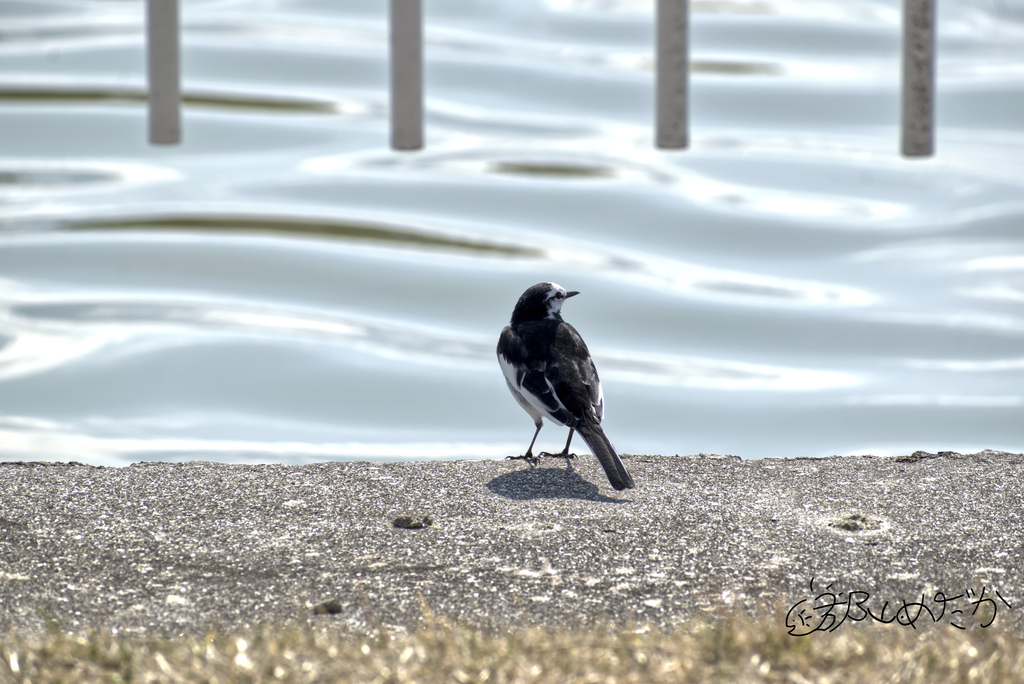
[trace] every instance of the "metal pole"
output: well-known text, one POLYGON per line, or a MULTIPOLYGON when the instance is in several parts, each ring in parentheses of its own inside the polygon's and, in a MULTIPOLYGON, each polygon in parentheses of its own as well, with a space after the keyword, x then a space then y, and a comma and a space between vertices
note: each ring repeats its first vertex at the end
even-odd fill
POLYGON ((689 71, 688 34, 689 0, 657 0, 656 111, 656 147, 667 149, 681 149, 688 147, 688 81, 689 71))
POLYGON ((395 150, 413 150, 423 148, 422 31, 422 13, 421 0, 390 0, 391 41, 391 144, 395 150))
POLYGON ((151 144, 178 144, 181 140, 179 43, 179 25, 178 0, 147 0, 147 39, 149 122, 149 140, 151 144))
POLYGON ((904 0, 903 29, 902 122, 902 153, 906 156, 931 156, 934 151, 934 84, 935 0, 904 0))

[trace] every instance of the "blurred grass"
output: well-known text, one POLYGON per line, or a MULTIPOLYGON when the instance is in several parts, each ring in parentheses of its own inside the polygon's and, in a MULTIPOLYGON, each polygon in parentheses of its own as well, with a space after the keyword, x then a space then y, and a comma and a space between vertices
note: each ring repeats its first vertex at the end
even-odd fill
POLYGON ((216 682, 220 684, 250 682, 464 682, 524 683, 529 682, 734 682, 853 683, 1020 682, 1024 668, 1024 636, 997 626, 960 631, 944 623, 918 630, 896 625, 845 625, 835 632, 792 638, 777 619, 754 620, 738 612, 719 619, 697 618, 671 632, 610 626, 571 631, 529 628, 492 632, 432 619, 429 614, 419 632, 402 636, 380 629, 368 636, 343 636, 302 622, 278 628, 268 625, 235 632, 216 630, 200 637, 157 638, 95 630, 84 636, 68 636, 54 625, 50 635, 40 640, 23 639, 9 629, 0 642, 0 682, 216 682))

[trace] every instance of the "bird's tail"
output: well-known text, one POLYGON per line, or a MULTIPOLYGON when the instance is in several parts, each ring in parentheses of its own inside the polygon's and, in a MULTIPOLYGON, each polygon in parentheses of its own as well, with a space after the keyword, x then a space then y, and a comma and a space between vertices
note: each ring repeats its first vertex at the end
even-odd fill
POLYGON ((612 486, 617 490, 622 490, 628 488, 634 488, 634 482, 600 425, 581 422, 576 428, 598 459, 606 474, 612 486))

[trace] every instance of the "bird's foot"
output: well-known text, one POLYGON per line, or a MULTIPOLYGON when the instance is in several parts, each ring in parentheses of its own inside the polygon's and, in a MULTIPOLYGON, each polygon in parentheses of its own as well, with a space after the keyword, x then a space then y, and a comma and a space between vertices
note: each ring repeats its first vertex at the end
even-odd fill
POLYGON ((541 452, 540 455, 542 457, 557 458, 568 459, 575 459, 576 457, 575 453, 569 453, 565 451, 557 453, 541 452))
POLYGON ((536 456, 531 453, 526 453, 528 454, 517 456, 507 456, 505 460, 524 460, 533 465, 538 464, 540 459, 536 456))

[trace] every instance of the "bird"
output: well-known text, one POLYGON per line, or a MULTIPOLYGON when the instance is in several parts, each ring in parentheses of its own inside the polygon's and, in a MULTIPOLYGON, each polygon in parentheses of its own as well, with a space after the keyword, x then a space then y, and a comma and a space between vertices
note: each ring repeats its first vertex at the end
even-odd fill
POLYGON ((600 424, 604 414, 604 397, 597 370, 586 344, 578 332, 561 317, 561 308, 566 300, 579 294, 551 282, 542 282, 527 289, 517 301, 510 322, 501 332, 496 350, 499 362, 511 394, 534 421, 536 430, 525 455, 516 457, 536 463, 532 450, 545 418, 571 429, 562 453, 541 455, 572 458, 568 451, 575 431, 579 433, 598 459, 613 487, 617 490, 635 487, 634 482, 600 424))

